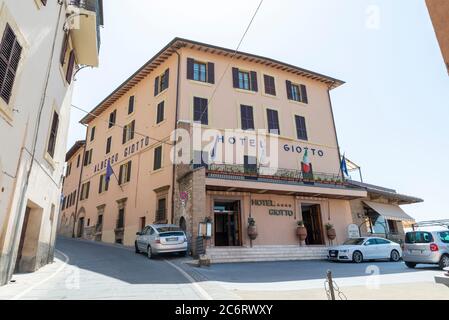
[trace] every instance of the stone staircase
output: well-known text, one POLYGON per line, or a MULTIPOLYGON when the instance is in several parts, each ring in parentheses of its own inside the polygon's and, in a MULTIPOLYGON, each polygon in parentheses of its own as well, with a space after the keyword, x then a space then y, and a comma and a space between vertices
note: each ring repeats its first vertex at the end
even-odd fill
POLYGON ((249 247, 215 247, 207 248, 206 252, 206 256, 210 259, 210 263, 221 263, 244 262, 275 261, 311 260, 321 260, 327 258, 328 248, 324 246, 294 246, 284 245, 282 246, 255 246, 251 248, 249 247))

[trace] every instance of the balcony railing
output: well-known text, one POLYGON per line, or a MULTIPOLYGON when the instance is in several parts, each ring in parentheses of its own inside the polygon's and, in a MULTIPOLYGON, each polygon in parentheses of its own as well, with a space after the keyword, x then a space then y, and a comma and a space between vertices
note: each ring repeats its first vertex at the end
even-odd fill
POLYGON ((340 175, 318 172, 314 172, 311 174, 305 174, 300 170, 280 168, 259 167, 240 165, 216 164, 211 164, 206 166, 206 175, 211 178, 214 178, 230 180, 252 180, 261 182, 282 183, 295 183, 314 184, 343 185, 344 181, 340 175))

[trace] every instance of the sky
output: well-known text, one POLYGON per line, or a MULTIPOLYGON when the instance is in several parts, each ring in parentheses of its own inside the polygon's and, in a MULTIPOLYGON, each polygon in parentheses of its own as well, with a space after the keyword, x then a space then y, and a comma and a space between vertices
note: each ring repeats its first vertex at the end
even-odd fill
MULTIPOLYGON (((331 96, 341 151, 351 160, 361 166, 364 182, 392 188, 401 193, 422 198, 424 203, 402 207, 418 221, 436 219, 449 219, 449 210, 446 202, 449 195, 449 80, 424 0, 265 0, 239 50, 275 59, 343 80, 347 83, 332 91, 331 96)), ((137 0, 106 0, 104 4, 105 26, 101 31, 100 67, 95 69, 85 68, 77 74, 73 104, 87 110, 92 109, 126 79, 176 36, 235 49, 260 0, 169 0, 159 1, 137 0)), ((85 128, 77 122, 86 114, 72 107, 67 149, 76 141, 85 137, 85 128)))

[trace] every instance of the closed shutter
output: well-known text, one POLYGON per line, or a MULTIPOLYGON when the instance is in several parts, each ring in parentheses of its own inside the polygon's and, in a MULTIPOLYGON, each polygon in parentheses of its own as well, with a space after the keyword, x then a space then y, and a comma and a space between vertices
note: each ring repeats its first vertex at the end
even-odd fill
POLYGON ((233 80, 233 87, 235 88, 239 88, 239 69, 237 68, 232 68, 233 80))
POLYGON ((276 95, 276 93, 275 82, 274 77, 268 75, 264 75, 264 79, 265 91, 266 94, 275 95, 276 95))
POLYGON ((306 127, 305 118, 301 116, 296 115, 295 117, 296 123, 297 134, 297 138, 301 140, 308 140, 306 127))
POLYGON ((307 90, 305 85, 302 85, 300 86, 301 90, 301 98, 302 102, 308 104, 307 90))
POLYGON ((71 50, 69 59, 67 72, 66 75, 66 81, 70 84, 72 80, 74 66, 75 60, 75 54, 74 50, 71 50))
POLYGON ((99 185, 99 189, 98 193, 101 193, 102 192, 103 180, 104 175, 102 175, 100 176, 99 185))
POLYGON ((292 85, 291 81, 287 80, 286 79, 286 84, 287 96, 289 100, 293 100, 292 93, 292 85))
POLYGON ((119 184, 122 184, 123 172, 124 166, 122 165, 120 166, 119 175, 119 184))
POLYGON ((156 122, 157 124, 163 121, 164 117, 164 101, 163 101, 159 103, 157 107, 157 113, 156 122))
POLYGON ((8 103, 11 95, 16 73, 20 59, 22 48, 17 41, 16 37, 8 23, 6 26, 1 44, 0 51, 0 81, 1 87, 0 94, 3 99, 8 103))
POLYGON ((187 58, 187 79, 192 80, 193 80, 194 68, 194 59, 190 58, 187 58))
POLYGON ((47 151, 50 156, 53 157, 54 155, 56 142, 58 129, 59 125, 59 115, 55 112, 54 111, 52 122, 50 134, 47 151))
POLYGON ((134 104, 135 98, 134 96, 130 96, 129 100, 128 113, 129 114, 133 113, 134 111, 134 104))
POLYGON ((159 76, 155 78, 154 87, 154 96, 157 96, 159 92, 159 76))
POLYGON ((126 141, 127 131, 127 126, 126 124, 123 128, 122 137, 122 143, 123 145, 126 141))
POLYGON ((129 160, 127 167, 127 182, 129 182, 131 177, 131 166, 132 162, 130 161, 129 160))
POLYGON ((258 90, 257 73, 258 72, 252 71, 250 73, 251 87, 251 91, 257 92, 258 90))
POLYGON ((169 69, 168 69, 165 71, 164 82, 163 86, 164 90, 168 88, 169 86, 169 69))
POLYGON ((215 76, 214 67, 214 63, 209 62, 208 65, 208 71, 207 69, 208 75, 208 79, 207 77, 208 83, 213 84, 215 83, 215 76))
POLYGON ((135 127, 135 121, 134 119, 131 123, 131 131, 130 140, 134 139, 135 127))

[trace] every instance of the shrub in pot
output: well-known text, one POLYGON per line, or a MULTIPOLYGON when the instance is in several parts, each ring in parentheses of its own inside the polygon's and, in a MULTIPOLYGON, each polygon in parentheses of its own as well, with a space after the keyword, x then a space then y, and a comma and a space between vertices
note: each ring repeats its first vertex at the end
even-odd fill
POLYGON ((325 226, 327 232, 327 236, 330 240, 334 240, 336 237, 336 230, 335 230, 333 225, 329 223, 328 222, 325 226))
POLYGON ((305 226, 303 221, 298 221, 297 224, 297 234, 300 240, 300 241, 304 241, 307 237, 307 230, 305 226))
POLYGON ((254 240, 256 239, 258 235, 257 230, 256 223, 254 218, 250 217, 249 219, 248 217, 248 230, 247 230, 249 238, 252 240, 254 240))

